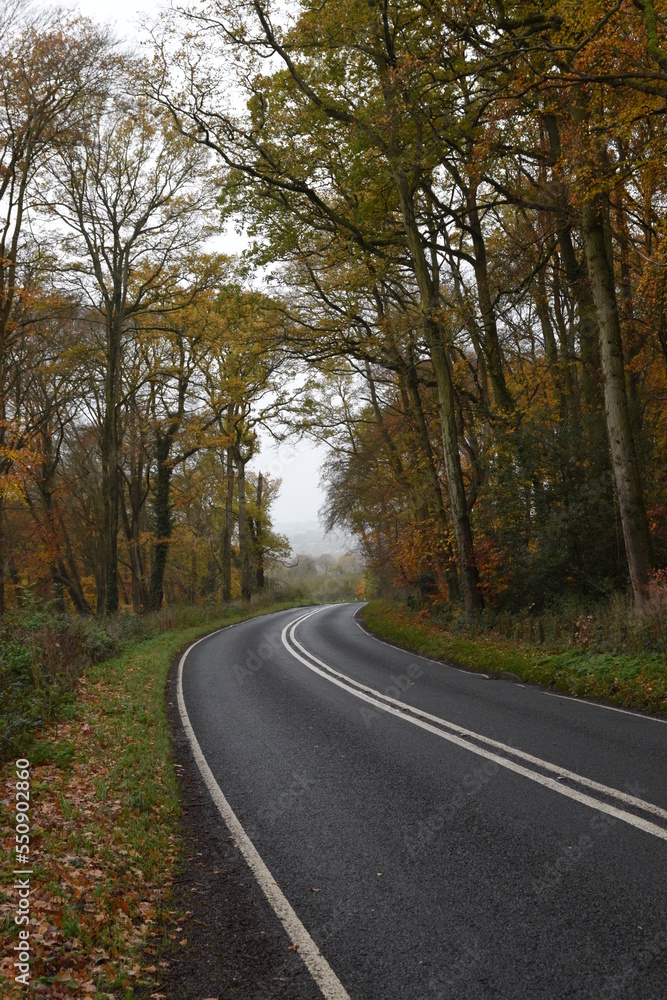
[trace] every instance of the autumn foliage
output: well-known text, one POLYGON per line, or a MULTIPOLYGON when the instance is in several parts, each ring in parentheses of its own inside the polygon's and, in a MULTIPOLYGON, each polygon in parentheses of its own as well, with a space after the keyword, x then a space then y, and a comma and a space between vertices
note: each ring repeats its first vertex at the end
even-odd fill
POLYGON ((284 20, 260 0, 243 6, 217 1, 173 14, 153 29, 151 61, 121 58, 87 21, 73 21, 66 46, 60 14, 31 23, 18 7, 7 21, 12 53, 63 48, 62 100, 43 107, 32 99, 54 72, 51 59, 8 55, 2 124, 7 231, 15 234, 3 252, 1 588, 13 606, 27 587, 78 612, 158 609, 165 601, 244 598, 263 586, 265 566, 287 548, 270 530, 269 507, 278 485, 252 469, 261 426, 314 437, 331 447, 324 472, 326 521, 354 531, 379 589, 462 606, 465 612, 547 605, 563 595, 597 597, 630 587, 637 605, 645 604, 666 557, 667 246, 664 161, 667 84, 665 4, 650 2, 437 3, 299 3, 284 20), (249 244, 242 263, 209 251, 221 221, 244 227, 249 244), (40 127, 40 139, 26 168, 20 138, 40 127))
POLYGON ((184 15, 190 35, 178 20, 161 36, 153 94, 190 138, 212 150, 225 171, 227 212, 241 212, 260 239, 249 257, 271 266, 290 318, 293 347, 318 375, 301 426, 333 446, 325 472, 328 524, 344 524, 357 534, 381 588, 453 602, 461 598, 466 612, 478 614, 485 601, 495 607, 546 604, 565 593, 599 596, 630 584, 638 606, 647 601, 653 572, 665 563, 665 397, 667 360, 663 292, 665 101, 667 94, 664 5, 649 3, 470 3, 312 4, 304 0, 285 21, 259 1, 242 8, 219 2, 184 15), (245 113, 227 110, 214 59, 232 52, 242 61, 237 86, 247 101, 245 113))

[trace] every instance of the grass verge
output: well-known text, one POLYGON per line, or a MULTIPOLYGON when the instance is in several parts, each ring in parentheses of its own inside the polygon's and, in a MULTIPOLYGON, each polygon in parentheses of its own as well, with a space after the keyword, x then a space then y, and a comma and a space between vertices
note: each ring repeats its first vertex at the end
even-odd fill
MULTIPOLYGON (((21 753, 31 764, 30 918, 31 984, 28 991, 14 982, 14 947, 18 939, 14 919, 18 898, 9 880, 0 896, 0 998, 31 995, 58 998, 110 997, 119 1000, 147 994, 155 967, 139 961, 139 953, 151 955, 150 937, 163 932, 177 940, 181 928, 175 924, 165 926, 157 920, 166 903, 179 853, 179 806, 176 780, 171 761, 164 693, 169 667, 177 651, 207 632, 248 618, 294 606, 293 602, 254 609, 230 607, 215 621, 209 620, 128 645, 121 656, 89 667, 80 679, 74 700, 64 710, 65 717, 30 737, 21 753)), ((0 823, 4 869, 10 879, 14 864, 14 822, 15 766, 11 762, 0 770, 0 823)))
POLYGON ((472 638, 439 627, 420 614, 383 601, 372 601, 361 610, 360 616, 366 627, 377 636, 407 649, 422 653, 434 659, 446 659, 475 670, 498 675, 510 672, 524 681, 537 683, 569 694, 601 699, 635 709, 667 713, 667 655, 660 653, 598 653, 579 648, 556 652, 514 642, 494 633, 472 638))

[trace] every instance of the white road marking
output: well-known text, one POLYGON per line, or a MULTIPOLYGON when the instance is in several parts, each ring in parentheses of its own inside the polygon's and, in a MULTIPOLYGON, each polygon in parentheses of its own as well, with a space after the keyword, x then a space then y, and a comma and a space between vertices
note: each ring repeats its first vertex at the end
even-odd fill
MULTIPOLYGON (((628 715, 636 719, 642 719, 646 721, 667 724, 667 720, 641 712, 608 705, 577 696, 573 696, 547 691, 537 685, 530 689, 547 696, 567 700, 612 712, 628 715)), ((445 660, 436 660, 380 639, 365 628, 357 619, 358 612, 354 613, 352 620, 367 637, 388 647, 403 652, 409 652, 413 655, 430 663, 441 666, 445 665, 450 669, 472 676, 477 676, 490 679, 488 674, 479 671, 462 669, 445 660)), ((516 684, 516 686, 528 689, 525 684, 516 684)))
POLYGON ((186 649, 179 663, 178 673, 177 698, 180 717, 196 763, 217 808, 239 847, 269 903, 284 927, 293 945, 297 946, 298 952, 326 1000, 350 1000, 349 995, 281 890, 230 806, 207 763, 190 722, 184 700, 182 678, 185 661, 191 650, 202 641, 226 629, 220 629, 198 640, 186 649))
POLYGON ((379 638, 369 631, 358 621, 356 615, 358 612, 353 615, 353 621, 366 637, 371 639, 394 650, 406 653, 416 658, 421 659, 429 663, 440 666, 446 665, 448 668, 470 676, 485 679, 490 679, 489 675, 480 671, 458 667, 450 662, 443 663, 443 660, 435 660, 417 652, 396 645, 379 638))
POLYGON ((636 719, 641 719, 662 724, 667 724, 667 720, 663 719, 637 711, 633 711, 591 701, 582 697, 571 696, 543 690, 537 688, 542 694, 547 696, 575 702, 596 708, 618 713, 628 715, 636 719))
POLYGON ((290 653, 312 671, 356 697, 372 705, 469 751, 492 761, 562 795, 601 812, 611 815, 645 832, 667 841, 667 830, 647 820, 562 784, 557 781, 473 744, 467 739, 474 739, 503 751, 581 785, 661 818, 667 819, 667 810, 618 790, 604 785, 506 745, 415 708, 372 689, 341 673, 312 654, 294 636, 299 624, 324 609, 320 608, 310 612, 287 624, 281 634, 282 643, 290 653), (299 649, 299 653, 291 646, 290 642, 299 649), (435 728, 432 722, 443 728, 435 728))

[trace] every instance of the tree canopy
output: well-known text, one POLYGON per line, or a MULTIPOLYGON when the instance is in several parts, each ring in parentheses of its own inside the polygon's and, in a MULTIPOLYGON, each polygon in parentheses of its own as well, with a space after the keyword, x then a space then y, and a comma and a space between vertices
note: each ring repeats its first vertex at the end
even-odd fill
MULTIPOLYGON (((565 593, 598 595, 629 586, 640 605, 667 559, 667 424, 666 180, 667 8, 662 2, 540 0, 529 4, 349 0, 281 5, 205 0, 154 27, 149 60, 128 59, 84 20, 70 28, 58 99, 27 167, 12 128, 27 100, 21 87, 5 86, 3 133, 12 192, 24 184, 37 225, 3 252, 2 435, 4 580, 40 579, 80 610, 159 607, 166 593, 191 599, 217 587, 224 600, 262 585, 264 558, 285 552, 265 513, 276 486, 246 467, 256 454, 258 425, 314 436, 331 449, 323 474, 326 522, 354 532, 380 588, 461 602, 465 611, 546 603, 565 593), (232 220, 250 237, 243 268, 211 252, 210 236, 232 220), (168 573, 189 538, 198 563, 187 586, 168 573), (99 74, 100 52, 123 72, 99 74)), ((55 23, 14 9, 16 38, 38 33, 48 50, 55 23)), ((21 229, 12 193, 3 196, 8 233, 21 229)), ((38 78, 49 70, 38 60, 20 71, 38 78)))

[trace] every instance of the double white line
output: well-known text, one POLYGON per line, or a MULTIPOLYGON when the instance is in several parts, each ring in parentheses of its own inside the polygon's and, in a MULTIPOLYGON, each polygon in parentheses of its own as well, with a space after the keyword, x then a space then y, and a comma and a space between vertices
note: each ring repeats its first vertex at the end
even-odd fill
POLYGON ((375 690, 334 669, 305 648, 297 639, 295 633, 301 623, 324 609, 320 608, 303 615, 283 629, 281 637, 283 644, 290 654, 315 673, 371 706, 408 722, 470 752, 493 762, 555 792, 600 812, 605 813, 660 839, 667 841, 667 828, 645 817, 649 816, 667 823, 667 810, 630 794, 605 785, 421 710, 375 690), (596 793, 595 797, 579 789, 581 788, 596 793), (622 808, 614 802, 633 809, 622 808))

